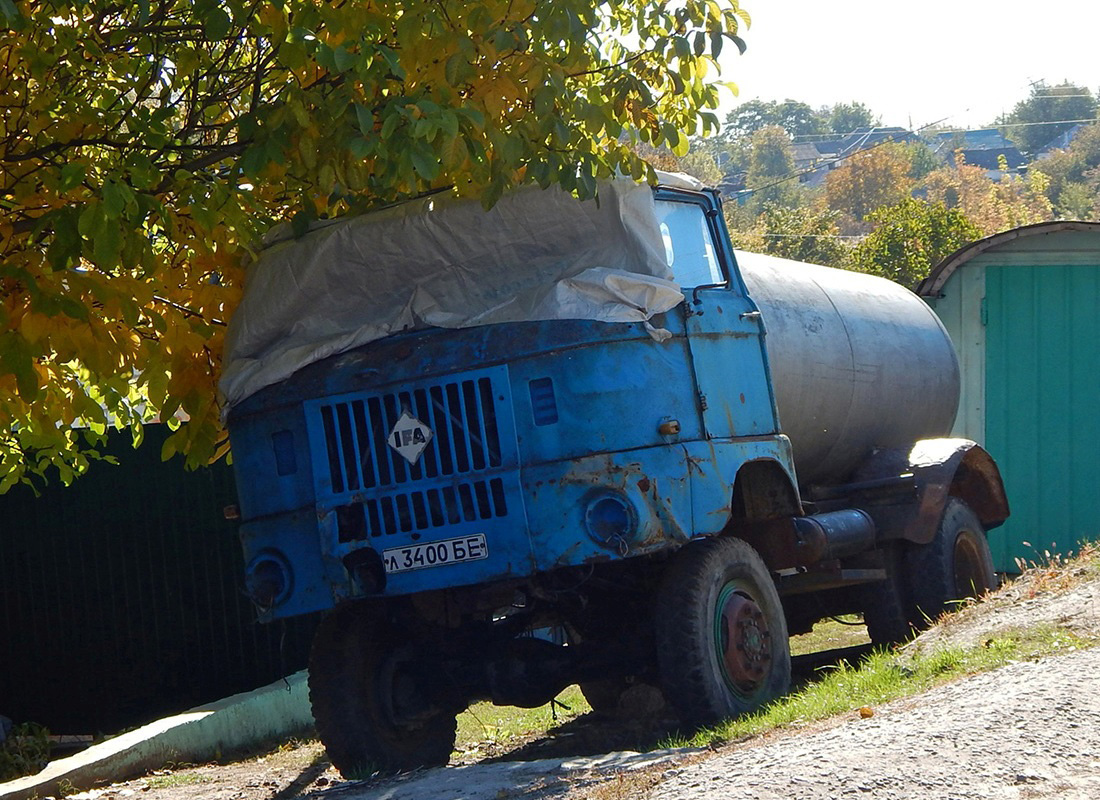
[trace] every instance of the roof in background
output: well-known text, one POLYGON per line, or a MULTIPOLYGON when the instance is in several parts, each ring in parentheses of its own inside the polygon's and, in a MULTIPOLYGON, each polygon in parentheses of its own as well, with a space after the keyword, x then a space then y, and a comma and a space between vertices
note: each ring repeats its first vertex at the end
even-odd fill
POLYGON ((882 127, 860 128, 849 134, 841 140, 839 150, 841 154, 847 155, 887 141, 906 142, 919 139, 913 132, 905 128, 893 126, 895 127, 882 127))
POLYGON ((977 130, 938 133, 935 138, 937 142, 949 146, 953 146, 953 149, 974 150, 1015 148, 1015 145, 1004 137, 998 129, 990 128, 977 130))
POLYGON ((1017 148, 1013 146, 999 148, 960 149, 958 150, 963 156, 965 164, 979 167, 989 170, 1000 170, 1000 158, 1004 158, 1008 170, 1014 170, 1028 163, 1027 160, 1017 148))
POLYGON ((1083 126, 1080 122, 1057 136, 1041 148, 1037 156, 1037 159, 1048 156, 1052 150, 1061 149, 1066 149, 1081 131, 1083 126))

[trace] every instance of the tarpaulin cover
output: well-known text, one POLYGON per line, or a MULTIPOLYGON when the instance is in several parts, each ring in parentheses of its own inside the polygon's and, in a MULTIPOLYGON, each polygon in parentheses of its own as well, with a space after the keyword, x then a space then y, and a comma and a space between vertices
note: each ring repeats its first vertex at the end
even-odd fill
MULTIPOLYGON (((270 245, 249 269, 244 296, 229 326, 221 387, 225 411, 262 388, 285 379, 303 366, 400 331, 431 326, 457 328, 513 321, 572 319, 643 323, 682 302, 683 296, 667 264, 651 188, 623 178, 601 184, 598 201, 579 201, 560 189, 525 188, 505 196, 487 213, 477 201, 427 198, 370 214, 324 224, 299 239, 270 245)), ((698 189, 690 180, 666 175, 662 182, 698 189)))

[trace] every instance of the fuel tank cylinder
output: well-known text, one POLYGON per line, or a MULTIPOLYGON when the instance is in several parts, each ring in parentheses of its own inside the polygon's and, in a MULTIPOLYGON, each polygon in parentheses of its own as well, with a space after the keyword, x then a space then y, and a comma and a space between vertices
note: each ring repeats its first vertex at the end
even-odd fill
POLYGON ((738 251, 735 256, 750 294, 760 310, 766 333, 765 340, 781 427, 791 440, 799 482, 803 485, 841 483, 877 447, 908 447, 916 440, 948 435, 955 419, 960 389, 958 361, 948 334, 931 309, 913 293, 888 280, 859 273, 738 251))

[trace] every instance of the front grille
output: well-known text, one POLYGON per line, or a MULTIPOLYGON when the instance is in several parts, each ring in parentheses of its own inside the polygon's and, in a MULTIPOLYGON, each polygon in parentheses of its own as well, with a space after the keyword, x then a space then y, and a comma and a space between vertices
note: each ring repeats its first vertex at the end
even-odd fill
POLYGON ((333 494, 402 484, 423 479, 464 474, 502 466, 500 433, 492 383, 488 376, 319 406, 333 494), (404 409, 432 428, 434 435, 416 464, 410 464, 387 444, 386 438, 404 409))
POLYGON ((475 481, 417 491, 393 493, 377 498, 340 506, 336 509, 339 541, 345 542, 398 533, 428 530, 445 526, 507 516, 507 508, 503 483, 499 477, 486 481, 475 481))
POLYGON ((508 516, 504 482, 498 474, 483 474, 512 463, 515 442, 506 438, 510 427, 510 408, 506 399, 507 374, 489 370, 469 377, 387 393, 345 396, 335 401, 318 401, 308 410, 317 447, 314 451, 319 504, 335 510, 339 542, 347 542, 393 534, 415 532, 508 516), (386 441, 401 415, 406 411, 432 429, 433 435, 415 464, 411 464, 386 441))

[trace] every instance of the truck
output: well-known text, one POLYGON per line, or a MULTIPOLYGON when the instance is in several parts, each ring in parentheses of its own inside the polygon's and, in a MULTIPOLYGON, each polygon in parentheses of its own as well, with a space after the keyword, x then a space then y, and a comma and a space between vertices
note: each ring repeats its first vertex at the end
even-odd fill
POLYGON ((951 342, 932 310, 906 289, 882 278, 733 250, 718 194, 683 176, 664 175, 656 188, 621 178, 601 183, 597 199, 582 201, 559 189, 517 189, 487 211, 474 201, 432 196, 340 221, 322 222, 298 239, 276 231, 252 267, 228 334, 222 387, 238 488, 246 590, 263 621, 322 611, 309 662, 310 696, 317 729, 334 765, 347 776, 446 763, 454 746, 456 715, 476 700, 534 708, 576 682, 596 711, 612 711, 635 686, 656 687, 686 727, 702 726, 759 708, 788 691, 791 676, 790 637, 833 615, 862 613, 873 643, 897 643, 959 601, 995 587, 988 536, 1010 513, 997 465, 976 442, 949 437, 959 398, 959 368, 951 342))

